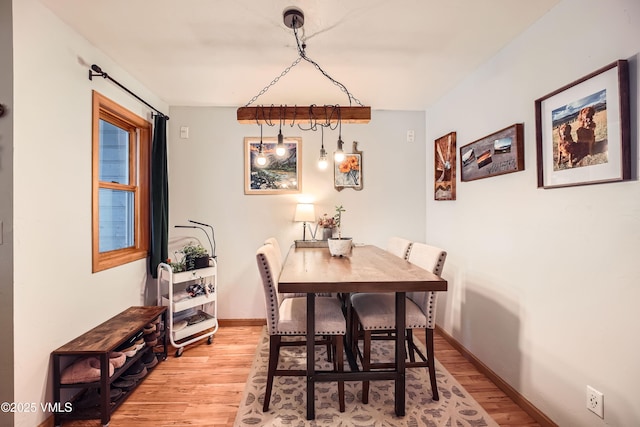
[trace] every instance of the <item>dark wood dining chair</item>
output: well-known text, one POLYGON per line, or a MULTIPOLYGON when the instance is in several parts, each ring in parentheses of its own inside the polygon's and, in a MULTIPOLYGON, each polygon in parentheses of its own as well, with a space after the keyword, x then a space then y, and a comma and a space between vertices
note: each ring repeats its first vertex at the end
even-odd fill
MULTIPOLYGON (((395 339, 395 293, 356 293, 351 296, 352 311, 351 311, 354 342, 352 344, 353 350, 360 360, 364 371, 394 367, 396 363, 371 363, 371 345, 373 339, 395 339), (359 338, 363 340, 362 352, 358 345, 359 338)), ((427 367, 429 373, 433 399, 439 400, 435 371, 434 354, 434 336, 436 305, 436 292, 408 292, 406 296, 406 327, 405 336, 408 349, 407 354, 410 360, 406 362, 406 368, 427 367), (426 354, 422 353, 413 341, 413 329, 425 329, 426 354), (421 360, 417 361, 415 357, 416 352, 421 360)), ((408 261, 439 276, 442 272, 447 253, 442 249, 422 243, 414 242, 411 246, 408 261)), ((363 381, 362 396, 362 403, 368 403, 369 381, 363 381)))
MULTIPOLYGON (((257 265, 261 276, 265 298, 265 304, 267 319, 267 330, 270 338, 269 347, 269 358, 267 380, 263 407, 263 411, 268 411, 275 376, 306 376, 306 370, 294 370, 278 369, 278 362, 281 348, 285 346, 295 346, 306 345, 306 297, 290 297, 284 298, 278 291, 278 279, 280 272, 277 268, 278 262, 276 250, 273 245, 265 244, 259 248, 256 254, 257 265), (283 337, 297 337, 293 340, 283 340, 283 337)), ((344 363, 343 342, 346 331, 346 321, 339 300, 334 297, 315 297, 315 323, 316 345, 329 345, 328 361, 333 361, 333 370, 340 372, 344 370, 344 363)), ((338 396, 340 413, 345 411, 344 381, 338 381, 338 396)))

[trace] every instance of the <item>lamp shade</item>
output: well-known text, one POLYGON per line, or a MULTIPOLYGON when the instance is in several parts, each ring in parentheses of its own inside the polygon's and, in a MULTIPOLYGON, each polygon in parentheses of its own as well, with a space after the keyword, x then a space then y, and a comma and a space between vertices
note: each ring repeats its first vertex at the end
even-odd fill
POLYGON ((314 205, 310 203, 297 203, 294 219, 295 222, 315 222, 316 219, 314 205))

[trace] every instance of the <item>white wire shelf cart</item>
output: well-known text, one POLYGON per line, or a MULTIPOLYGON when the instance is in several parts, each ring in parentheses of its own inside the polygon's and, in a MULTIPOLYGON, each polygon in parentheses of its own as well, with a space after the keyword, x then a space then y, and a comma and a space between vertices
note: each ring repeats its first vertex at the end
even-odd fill
POLYGON ((157 295, 158 305, 167 306, 168 336, 171 345, 177 349, 175 354, 176 358, 182 355, 185 346, 206 338, 211 345, 214 335, 218 331, 217 301, 217 265, 216 260, 211 258, 208 267, 174 273, 171 266, 162 262, 158 265, 157 284, 157 295))

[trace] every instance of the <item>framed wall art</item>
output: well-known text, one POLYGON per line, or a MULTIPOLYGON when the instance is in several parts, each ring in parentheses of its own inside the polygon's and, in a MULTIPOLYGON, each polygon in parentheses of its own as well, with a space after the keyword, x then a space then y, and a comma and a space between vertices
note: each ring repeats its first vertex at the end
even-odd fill
POLYGON ((460 148, 460 154, 461 164, 460 168, 462 181, 470 181, 524 170, 524 148, 523 123, 517 123, 466 145, 460 148))
POLYGON ((434 192, 434 199, 437 201, 452 200, 456 200, 456 132, 452 132, 435 140, 434 144, 435 156, 435 169, 434 192))
POLYGON ((352 153, 346 153, 344 161, 338 162, 334 162, 334 187, 337 191, 341 191, 346 188, 351 188, 357 191, 362 190, 363 186, 362 152, 357 149, 358 142, 354 141, 353 144, 352 153))
POLYGON ((547 188, 563 187, 629 180, 631 173, 630 137, 629 84, 628 63, 624 60, 619 60, 602 68, 535 101, 536 121, 537 169, 538 187, 547 188))
POLYGON ((302 154, 301 149, 302 143, 299 137, 284 137, 285 154, 281 156, 276 155, 277 138, 273 137, 266 138, 250 137, 244 137, 245 147, 244 172, 245 178, 245 194, 276 194, 301 193, 301 180, 302 174, 300 161, 302 154), (260 151, 265 160, 263 165, 259 164, 260 151))

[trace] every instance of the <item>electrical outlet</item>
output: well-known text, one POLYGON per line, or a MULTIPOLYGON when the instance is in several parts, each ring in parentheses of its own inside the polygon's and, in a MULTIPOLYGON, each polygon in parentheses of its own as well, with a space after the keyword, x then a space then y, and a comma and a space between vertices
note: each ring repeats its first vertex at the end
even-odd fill
POLYGON ((601 418, 604 418, 603 411, 603 394, 587 384, 586 398, 586 403, 588 409, 593 412, 601 418))

